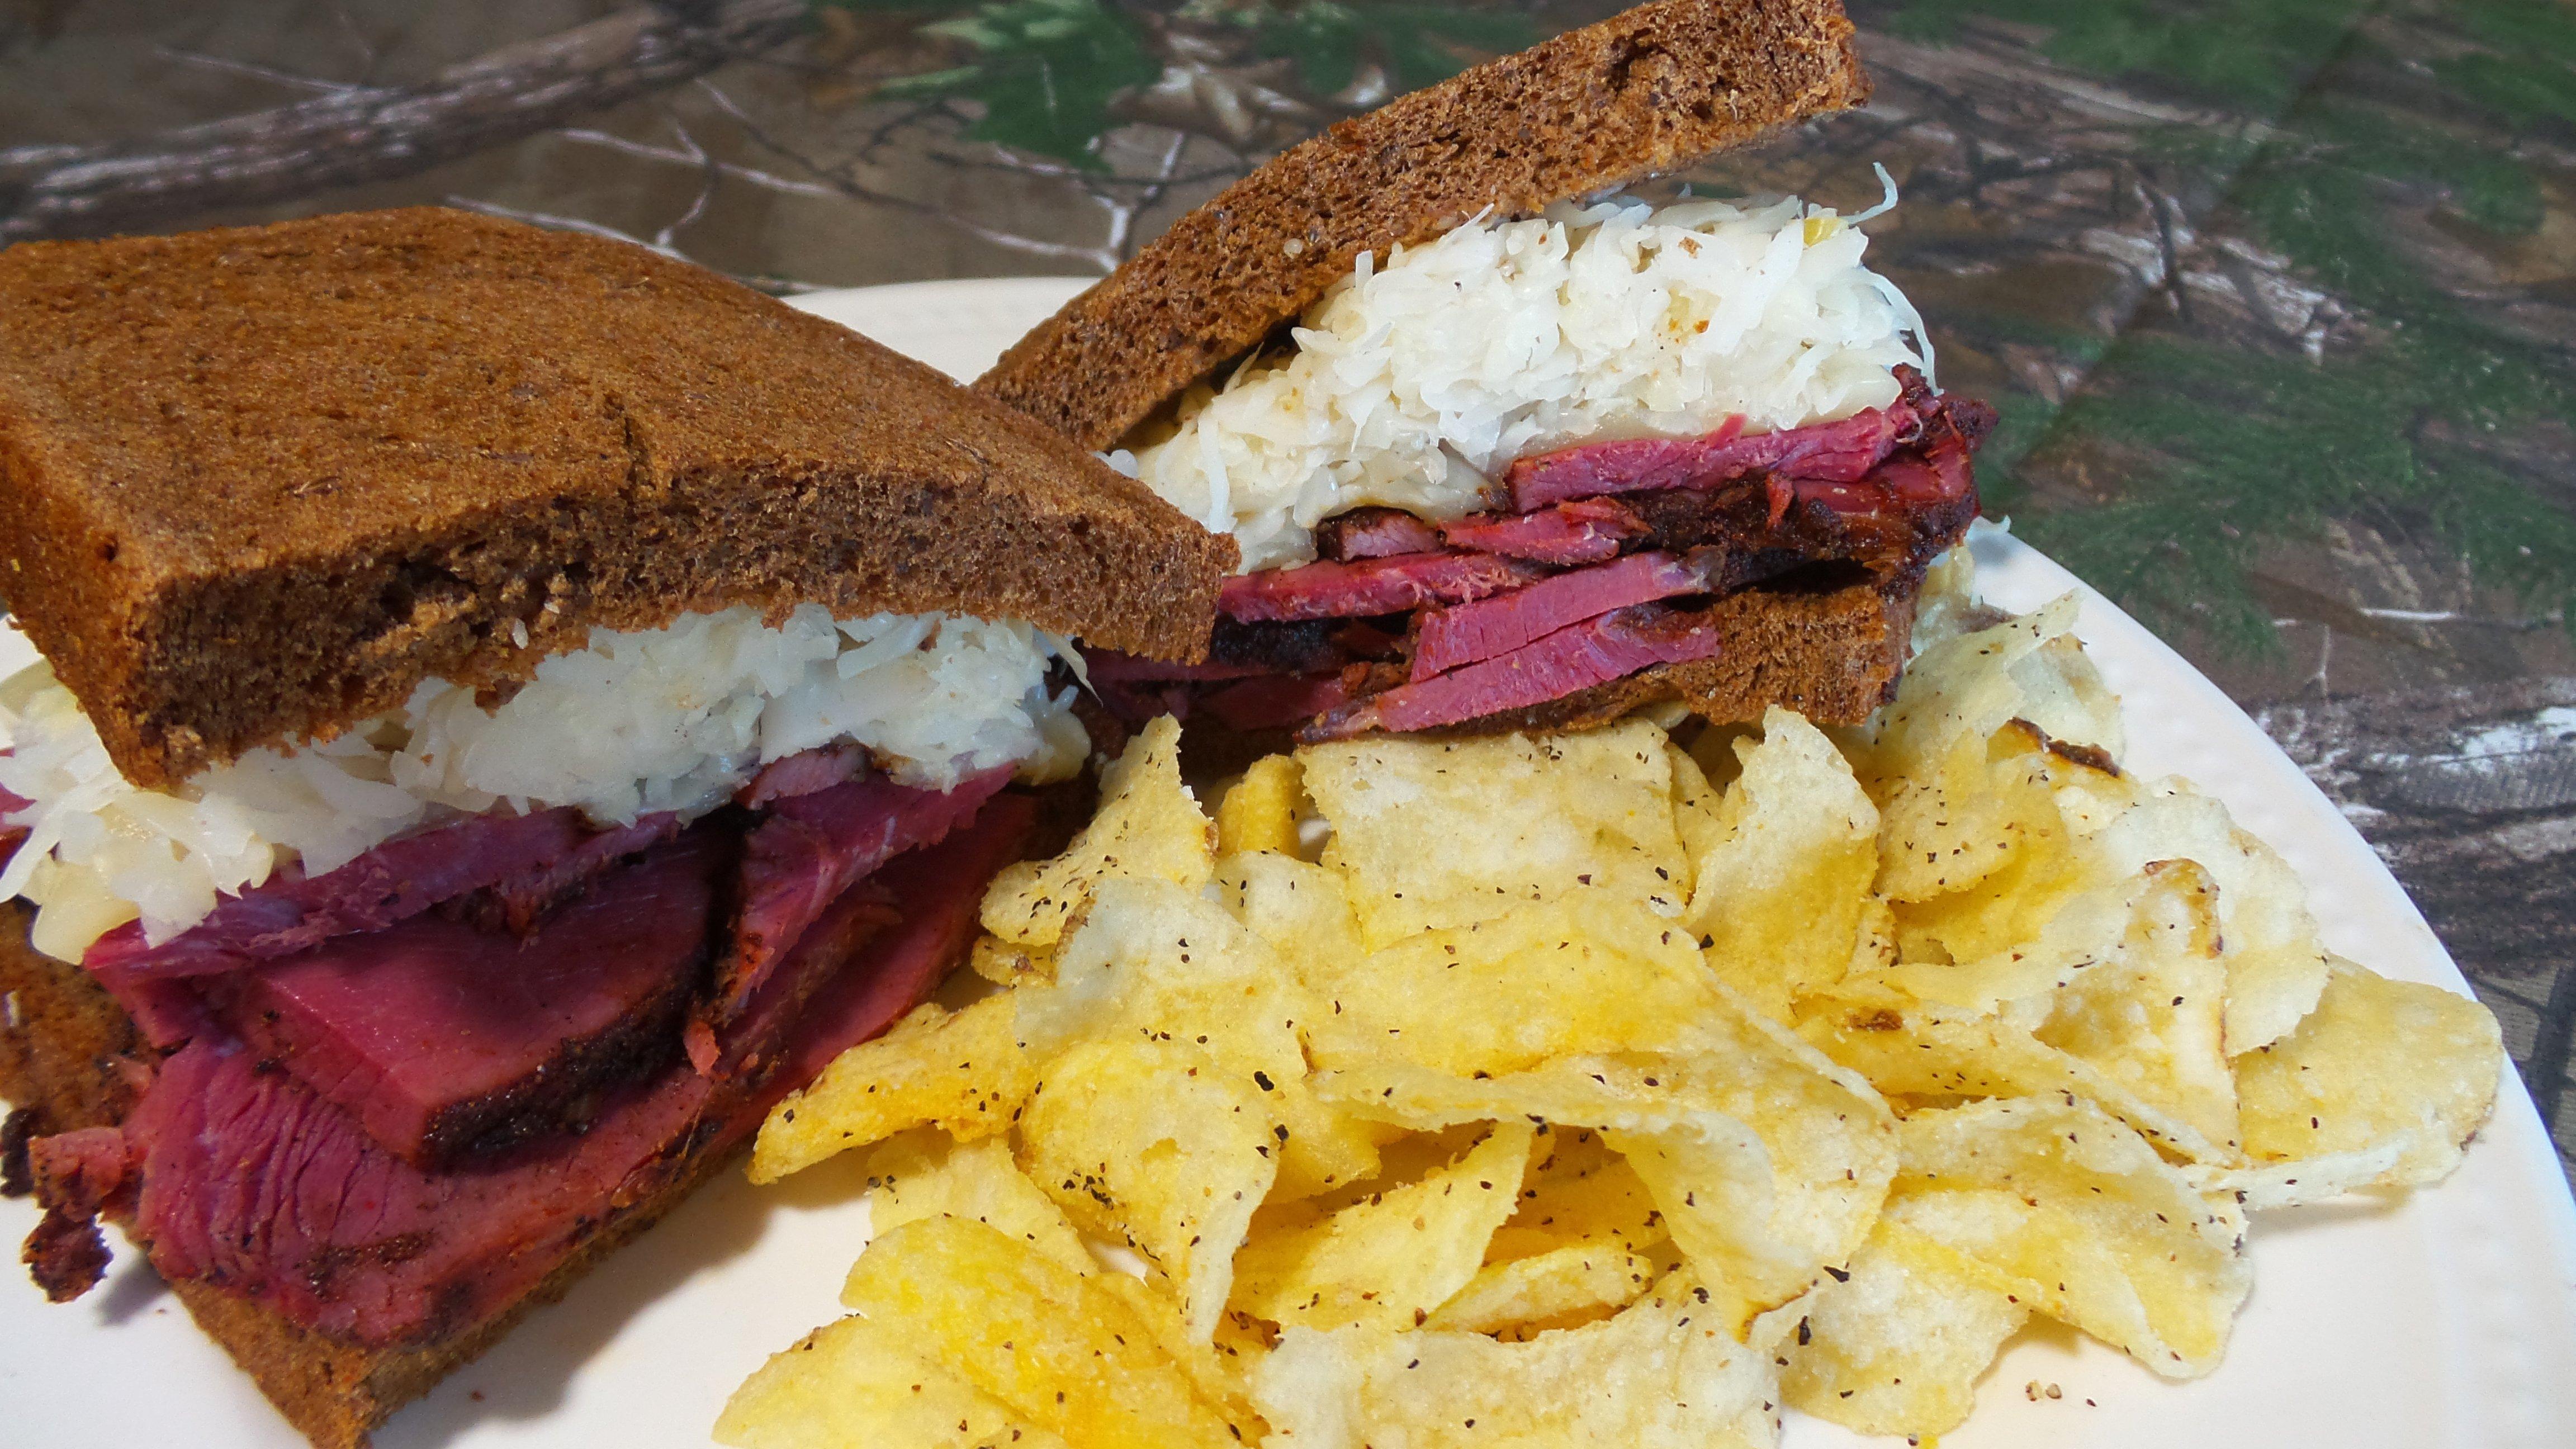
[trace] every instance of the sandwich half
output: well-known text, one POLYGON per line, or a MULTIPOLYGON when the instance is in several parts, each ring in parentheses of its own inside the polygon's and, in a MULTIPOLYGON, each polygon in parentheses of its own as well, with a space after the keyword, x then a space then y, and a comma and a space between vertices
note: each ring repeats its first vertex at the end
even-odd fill
POLYGON ((205 1326, 316 1445, 349 1446, 727 1160, 776 1099, 913 1007, 963 953, 985 881, 1023 852, 1048 782, 1076 774, 1089 746, 1072 714, 1074 640, 1183 666, 1200 658, 1233 547, 1066 440, 852 333, 638 248, 429 208, 158 238, 20 246, 0 254, 0 592, 40 658, 0 683, 8 928, 0 937, 8 1176, 47 1210, 24 1256, 53 1297, 85 1292, 108 1260, 98 1219, 117 1220, 205 1326))
POLYGON ((1821 721, 1856 722, 1893 691, 1924 570, 1977 513, 1971 456, 1994 415, 1938 391, 1922 322, 1894 285, 1865 267, 1859 221, 1793 200, 1646 205, 1615 188, 1866 97, 1849 24, 1833 0, 1658 0, 1394 101, 1296 147, 1212 200, 1022 340, 976 386, 1095 449, 1241 549, 1206 661, 1185 666, 1097 649, 1089 676, 1116 714, 1195 713, 1241 731, 1292 727, 1307 741, 1429 729, 1577 728, 1672 700, 1713 721, 1751 720, 1776 703, 1821 721))

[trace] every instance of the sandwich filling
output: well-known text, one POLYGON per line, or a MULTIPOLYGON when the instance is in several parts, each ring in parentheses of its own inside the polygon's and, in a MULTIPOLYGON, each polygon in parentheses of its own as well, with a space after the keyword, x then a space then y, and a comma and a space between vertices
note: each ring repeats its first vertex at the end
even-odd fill
POLYGON ((26 1248, 36 1278, 57 1298, 86 1291, 107 1261, 96 1217, 124 1219, 164 1276, 223 1284, 305 1327, 369 1347, 433 1345, 506 1308, 631 1208, 681 1186, 843 1049, 880 1032, 919 1002, 967 949, 984 884, 1025 847, 1037 798, 1010 784, 1069 775, 1086 748, 1054 639, 1021 624, 929 615, 839 622, 810 606, 773 625, 737 608, 634 634, 600 630, 503 702, 431 681, 402 710, 319 745, 259 752, 164 792, 135 789, 118 774, 74 701, 40 661, 0 687, 14 733, 0 770, 16 852, 5 883, 39 901, 36 945, 74 960, 124 1007, 141 1037, 124 1121, 35 1139, 28 1162, 48 1215, 26 1248))
POLYGON ((1476 220, 1377 265, 1367 256, 1293 328, 1289 347, 1249 359, 1219 387, 1198 387, 1114 462, 1242 547, 1243 571, 1227 583, 1209 661, 1185 668, 1095 652, 1089 675, 1114 713, 1131 719, 1200 708, 1238 729, 1296 726, 1307 739, 1525 719, 1525 713, 1639 674, 1711 661, 1727 646, 1708 604, 1746 590, 1826 592, 1871 583, 1898 609, 1931 559, 1961 536, 1977 508, 1969 456, 1994 421, 1990 409, 1938 393, 1920 319, 1893 284, 1864 266, 1861 231, 1851 219, 1796 202, 1560 205, 1525 221, 1476 220))

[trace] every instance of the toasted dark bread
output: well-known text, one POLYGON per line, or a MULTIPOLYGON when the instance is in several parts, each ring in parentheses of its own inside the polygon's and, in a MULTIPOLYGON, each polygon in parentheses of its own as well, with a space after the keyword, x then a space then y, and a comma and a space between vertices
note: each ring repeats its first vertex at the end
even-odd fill
POLYGON ((1234 548, 1054 434, 847 330, 637 246, 425 207, 162 237, 21 245, 0 253, 0 595, 79 700, 130 781, 159 787, 257 746, 328 733, 399 704, 426 677, 505 687, 598 627, 657 628, 687 610, 820 602, 842 617, 884 610, 1016 618, 1136 653, 1197 658, 1234 548))
POLYGON ((1869 92, 1839 0, 1656 0, 1465 72, 1335 126, 1274 159, 1193 212, 1010 349, 974 386, 1093 450, 1113 445, 1166 401, 1302 314, 1365 253, 1426 241, 1489 208, 1513 215, 1666 171, 1812 115, 1860 104, 1869 92))

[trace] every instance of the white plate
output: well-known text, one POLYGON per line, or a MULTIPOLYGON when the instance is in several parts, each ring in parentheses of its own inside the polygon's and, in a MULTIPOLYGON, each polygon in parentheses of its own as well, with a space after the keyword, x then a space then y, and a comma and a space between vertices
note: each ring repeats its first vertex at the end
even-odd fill
MULTIPOLYGON (((2197 1384, 2165 1384, 2112 1351, 2062 1332, 2019 1339, 1983 1384, 1977 1416, 1947 1446, 2335 1446, 2339 1449, 2538 1449, 2576 1441, 2576 1206, 2527 1093, 2509 1076, 2492 1124, 2451 1181, 2392 1206, 2336 1204, 2258 1217, 2252 1242, 2257 1284, 2221 1369, 2197 1384), (2063 1397, 2031 1401, 2025 1384, 2057 1383, 2063 1397)), ((699 1445, 733 1385, 773 1352, 838 1314, 837 1287, 866 1237, 866 1214, 846 1158, 763 1192, 727 1175, 380 1434, 379 1445, 699 1445)), ((1995 529, 1975 541, 1986 596, 2019 611, 2074 588, 2085 600, 2079 631, 2126 702, 2134 769, 2191 776, 2289 859, 2307 883, 2330 946, 2392 976, 2466 990, 2461 976, 2394 879, 2340 814, 2232 702, 2153 636, 2049 561, 1995 529)), ((293 1445, 295 1436, 128 1251, 106 1284, 80 1303, 52 1308, 17 1274, 0 1284, 0 1436, 10 1444, 293 1445)), ((813 295, 797 303, 968 377, 1083 284, 1066 278, 931 283, 813 295)), ((1793 1419, 1787 1441, 1800 1449, 1862 1442, 1826 1425, 1793 1419)), ((0 1203, 0 1232, 14 1242, 35 1220, 25 1202, 0 1203)))

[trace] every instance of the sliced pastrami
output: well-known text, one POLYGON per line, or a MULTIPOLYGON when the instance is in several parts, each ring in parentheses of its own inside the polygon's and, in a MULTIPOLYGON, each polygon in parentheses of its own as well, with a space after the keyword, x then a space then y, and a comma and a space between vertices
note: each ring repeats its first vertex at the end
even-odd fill
POLYGON ((936 846, 896 858, 877 877, 898 904, 900 923, 871 937, 850 964, 796 1011, 797 1029, 763 1091, 767 1100, 808 1081, 843 1050, 882 1033, 921 1002, 965 956, 977 932, 980 902, 992 877, 1023 854, 1037 809, 1029 796, 1007 793, 988 802, 973 824, 936 846))
POLYGON ((1613 498, 1586 498, 1523 514, 1479 514, 1442 526, 1442 535, 1451 546, 1559 566, 1573 566, 1604 561, 1616 556, 1624 544, 1649 531, 1635 513, 1613 498))
POLYGON ((1206 696, 1199 702, 1229 728, 1239 732, 1297 725, 1346 702, 1351 696, 1338 674, 1315 676, 1283 676, 1243 681, 1206 696))
POLYGON ((1536 705, 1649 667, 1713 657, 1722 645, 1717 631, 1703 616, 1647 603, 1564 628, 1520 649, 1422 682, 1401 685, 1332 712, 1299 734, 1307 742, 1342 739, 1380 729, 1400 733, 1454 724, 1536 705))
POLYGON ((408 1161, 429 1167, 585 1122, 605 1093, 668 1065, 684 1008, 703 983, 717 876, 732 862, 724 843, 703 830, 601 878, 529 937, 489 932, 441 914, 425 913, 387 930, 348 936, 224 982, 224 1020, 257 1051, 351 1113, 378 1144, 408 1161))
POLYGON ((1715 558, 1650 551, 1561 574, 1480 601, 1421 613, 1416 618, 1418 632, 1409 678, 1417 683, 1456 668, 1512 652, 1569 626, 1628 606, 1710 590, 1717 569, 1715 558))
POLYGON ((103 936, 87 950, 81 963, 103 979, 184 977, 237 971, 250 962, 293 955, 341 934, 380 930, 446 902, 487 889, 523 905, 543 905, 631 853, 677 832, 677 817, 659 814, 607 832, 592 828, 577 809, 566 807, 526 815, 484 814, 385 844, 324 875, 308 877, 290 868, 239 896, 224 898, 197 926, 156 946, 146 941, 140 923, 129 923, 103 936))
POLYGON ((754 1082, 802 1084, 842 1050, 883 1032, 922 1001, 964 957, 975 933, 982 894, 994 875, 1021 856, 1036 817, 1036 802, 1028 795, 1007 793, 989 799, 973 821, 938 844, 901 854, 861 885, 861 891, 892 904, 892 922, 852 935, 838 928, 841 902, 814 926, 745 1013, 719 1067, 719 1074, 754 1082), (812 984, 795 993, 779 989, 798 975, 812 984))
POLYGON ((795 942, 847 888, 899 853, 940 840, 968 819, 1012 776, 1007 765, 965 778, 947 793, 911 789, 879 776, 778 802, 747 837, 741 875, 740 902, 733 939, 718 968, 704 1021, 718 1029, 738 1014, 795 942))
POLYGON ((1439 528, 1399 509, 1364 505, 1317 524, 1314 534, 1318 555, 1325 560, 1344 562, 1439 550, 1442 545, 1439 528))
POLYGON ((308 1328, 374 1348, 441 1342, 525 1293, 621 1208, 666 1186, 690 1168, 691 1149, 716 1150, 757 1124, 757 1110, 723 1112, 711 1082, 682 1070, 618 1097, 578 1136, 559 1135, 474 1166, 430 1173, 386 1152, 351 1115, 252 1052, 200 1039, 170 1058, 122 1130, 142 1166, 134 1229, 165 1278, 213 1281, 308 1328))
POLYGON ((1237 620, 1305 620, 1382 615, 1434 604, 1467 602, 1526 582, 1543 572, 1532 565, 1490 554, 1452 552, 1408 554, 1353 563, 1324 562, 1231 577, 1221 586, 1220 611, 1237 620))
POLYGON ((1901 396, 1885 408, 1865 409, 1842 420, 1751 435, 1742 434, 1740 416, 1708 435, 1687 439, 1640 439, 1584 444, 1515 462, 1505 477, 1515 509, 1524 513, 1575 498, 1676 488, 1708 488, 1754 472, 1773 472, 1785 478, 1857 482, 1915 432, 1934 396, 1918 371, 1901 366, 1895 370, 1901 396))
POLYGON ((756 808, 780 799, 818 792, 862 777, 872 767, 868 750, 858 743, 847 742, 803 751, 767 763, 735 793, 735 804, 756 808))

